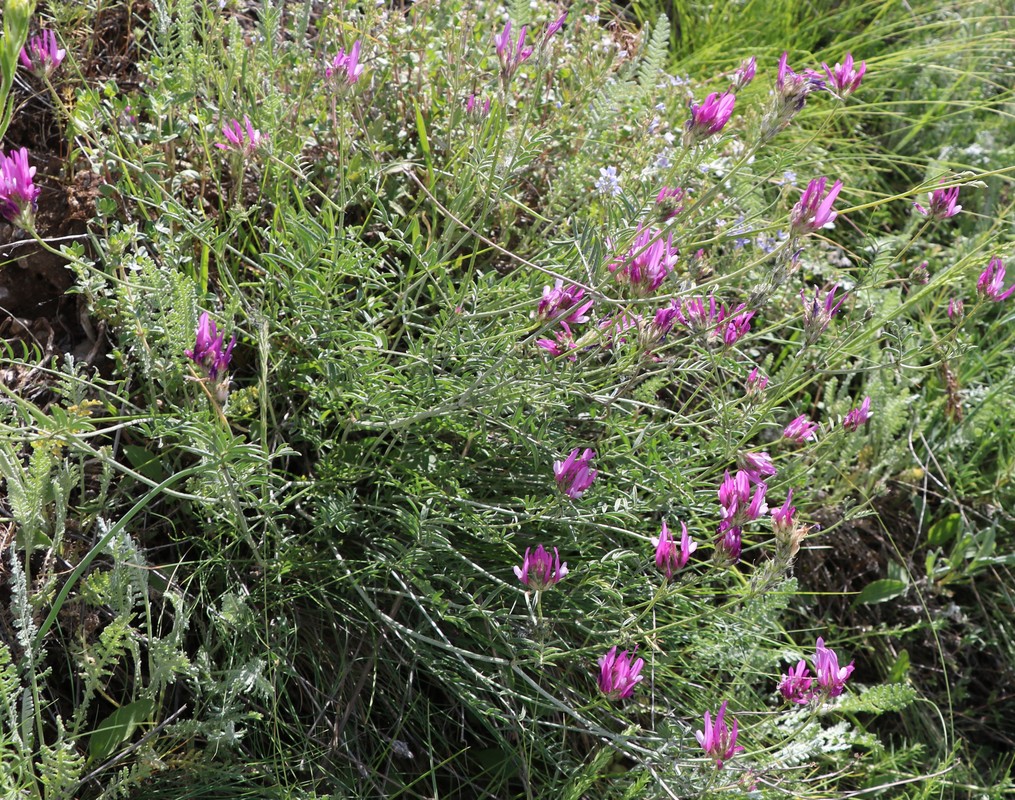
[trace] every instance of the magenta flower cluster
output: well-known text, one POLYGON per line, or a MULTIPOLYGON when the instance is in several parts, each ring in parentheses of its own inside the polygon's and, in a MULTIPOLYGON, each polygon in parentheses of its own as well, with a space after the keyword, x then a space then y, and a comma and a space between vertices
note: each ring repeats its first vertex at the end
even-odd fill
POLYGON ((790 223, 791 234, 795 235, 816 231, 826 227, 830 227, 838 215, 832 207, 843 185, 841 181, 836 181, 826 194, 825 188, 828 178, 822 177, 810 181, 797 204, 792 208, 790 223))
POLYGON ((951 186, 953 187, 942 188, 932 191, 929 207, 925 207, 918 203, 913 204, 918 213, 933 220, 943 220, 956 215, 961 211, 962 206, 957 204, 960 186, 951 186))
POLYGON ((525 47, 525 43, 527 31, 527 26, 522 26, 516 43, 512 41, 511 23, 509 19, 505 25, 501 33, 494 35, 495 50, 501 64, 502 72, 505 79, 510 77, 524 61, 528 59, 533 53, 533 47, 525 47))
POLYGON ((652 538, 655 546, 655 563, 668 580, 672 580, 677 571, 684 568, 697 548, 697 544, 691 540, 685 523, 681 522, 681 535, 678 543, 664 519, 659 537, 652 538))
POLYGON ((717 341, 728 347, 733 345, 743 337, 750 329, 750 322, 756 312, 746 310, 747 306, 743 302, 730 311, 725 304, 717 303, 713 294, 706 299, 699 296, 681 300, 675 309, 676 318, 691 332, 705 333, 707 340, 711 342, 717 341))
POLYGON ((0 153, 0 215, 10 222, 29 231, 32 227, 40 189, 34 185, 33 178, 36 173, 36 167, 29 165, 27 149, 23 147, 17 150, 12 150, 8 153, 0 153))
POLYGON ((848 295, 844 293, 836 300, 835 294, 838 288, 836 283, 822 298, 820 290, 815 289, 813 298, 808 300, 805 290, 801 290, 801 298, 803 305, 803 315, 804 335, 806 344, 810 345, 814 344, 828 327, 832 319, 848 295))
POLYGON ((819 637, 816 641, 816 651, 814 659, 814 676, 812 677, 805 661, 801 659, 783 678, 779 686, 779 692, 789 703, 806 704, 815 699, 829 699, 842 695, 847 680, 854 670, 853 662, 844 667, 840 667, 837 655, 834 650, 825 646, 823 638, 819 637))
POLYGON ((990 261, 979 277, 977 284, 977 291, 984 298, 996 302, 1004 301, 1015 292, 1015 283, 1005 291, 1004 285, 1006 270, 1004 265, 1000 258, 995 256, 990 261))
POLYGON ((208 313, 204 311, 200 318, 196 334, 195 348, 185 351, 185 355, 202 368, 211 380, 218 381, 228 367, 236 340, 235 334, 231 339, 228 345, 224 347, 224 333, 220 333, 208 313))
POLYGON ((47 78, 54 72, 63 60, 66 54, 66 50, 59 48, 55 33, 47 30, 33 37, 20 52, 19 58, 23 66, 36 76, 42 78, 47 78))
POLYGON ((260 147, 266 143, 268 137, 253 126, 248 116, 244 115, 243 124, 234 119, 222 127, 222 133, 226 139, 225 143, 215 143, 215 147, 224 150, 234 150, 246 156, 250 156, 260 147))
POLYGON ((347 84, 352 85, 358 81, 364 70, 365 66, 359 63, 359 59, 361 48, 361 42, 356 40, 347 54, 342 47, 325 68, 325 76, 329 79, 340 73, 344 74, 344 79, 347 84))
POLYGON ((829 68, 827 64, 821 63, 828 78, 827 85, 829 89, 843 99, 853 93, 858 89, 866 70, 866 63, 862 62, 855 70, 852 54, 847 53, 842 64, 836 64, 834 68, 829 68))
POLYGON ((575 448, 564 461, 555 461, 553 467, 555 479, 559 490, 568 497, 572 499, 579 499, 592 485, 599 472, 591 467, 596 454, 592 449, 585 449, 579 456, 580 448, 575 448))
POLYGON ((718 713, 713 721, 709 712, 705 711, 703 729, 695 733, 697 741, 707 755, 714 760, 717 769, 722 769, 725 763, 739 753, 744 751, 744 747, 737 745, 738 731, 738 723, 734 717, 731 727, 726 724, 725 717, 728 702, 724 701, 721 705, 718 713))
POLYGON ((701 142, 713 136, 722 130, 730 119, 736 100, 734 93, 729 91, 720 95, 714 92, 708 95, 701 104, 692 103, 690 107, 691 115, 685 126, 684 144, 688 146, 701 142))
POLYGON ((542 591, 558 583, 569 572, 566 562, 561 564, 558 548, 554 548, 552 557, 541 543, 533 552, 530 548, 526 549, 521 567, 514 567, 514 573, 523 584, 534 591, 542 591))
POLYGON ((634 659, 637 648, 630 652, 626 650, 617 653, 617 646, 613 646, 598 662, 600 669, 598 684, 601 692, 610 700, 619 700, 628 698, 632 695, 637 684, 643 680, 641 673, 645 661, 641 658, 634 659))
POLYGON ((654 293, 673 269, 678 259, 678 252, 672 243, 672 235, 663 236, 659 231, 639 225, 636 237, 625 255, 610 262, 608 267, 619 283, 629 285, 637 296, 646 297, 654 293))

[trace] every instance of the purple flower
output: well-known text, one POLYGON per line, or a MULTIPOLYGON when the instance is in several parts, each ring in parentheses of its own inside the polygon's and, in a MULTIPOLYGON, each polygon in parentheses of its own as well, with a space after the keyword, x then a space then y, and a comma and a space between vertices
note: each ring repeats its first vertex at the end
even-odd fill
POLYGON ((722 769, 725 762, 746 749, 736 744, 738 733, 738 722, 734 719, 731 728, 727 727, 724 717, 728 703, 724 700, 713 724, 709 711, 704 712, 704 729, 695 733, 696 739, 707 755, 715 760, 717 769, 722 769))
POLYGON ((950 320, 957 321, 961 320, 964 314, 964 304, 961 298, 951 298, 948 303, 947 314, 950 320))
POLYGON ((733 477, 726 471, 718 492, 718 496, 721 506, 721 514, 724 526, 739 527, 746 523, 757 519, 768 512, 768 507, 765 502, 765 496, 768 488, 766 483, 759 481, 752 487, 750 472, 739 469, 733 477))
POLYGON ((724 520, 719 527, 719 531, 714 546, 714 559, 721 564, 736 564, 740 559, 742 551, 742 528, 735 526, 728 526, 724 520))
POLYGON ((514 566, 513 571, 521 582, 534 591, 542 591, 559 582, 568 572, 567 563, 561 563, 557 548, 553 548, 553 557, 540 543, 534 552, 530 552, 530 547, 525 550, 522 567, 514 566))
MULTIPOLYGON (((942 220, 954 216, 962 209, 962 205, 956 205, 960 186, 951 186, 953 187, 936 189, 931 192, 931 199, 929 209, 924 207, 918 203, 914 203, 915 209, 922 215, 935 220, 942 220)), ((943 177, 940 182, 945 183, 943 177)))
POLYGON ((854 663, 850 662, 846 667, 839 668, 838 657, 834 651, 825 647, 823 639, 819 637, 816 642, 816 654, 814 663, 818 686, 821 693, 828 698, 839 696, 844 690, 846 681, 854 669, 854 663))
POLYGON ((573 334, 566 322, 561 322, 561 330, 555 333, 555 339, 543 338, 536 340, 536 345, 545 350, 553 357, 558 357, 567 353, 570 361, 577 361, 577 356, 570 351, 576 350, 576 345, 573 334))
POLYGON ((860 84, 866 69, 866 63, 862 61, 857 69, 853 68, 854 63, 851 54, 847 53, 843 64, 837 64, 831 70, 826 63, 821 64, 828 77, 828 85, 834 89, 836 94, 843 99, 856 91, 860 84))
POLYGON ((0 214, 11 223, 27 230, 32 230, 40 189, 34 185, 33 180, 37 167, 29 166, 27 149, 23 147, 6 153, 0 152, 0 214))
POLYGON ((760 373, 757 367, 754 367, 748 375, 746 383, 746 394, 749 396, 759 395, 763 393, 768 384, 769 379, 760 373))
POLYGON ((667 580, 672 580, 676 572, 686 566, 691 555, 697 548, 697 543, 691 541, 685 524, 681 521, 681 538, 678 546, 664 519, 661 529, 660 536, 653 538, 653 543, 656 547, 655 558, 656 565, 666 576, 667 580))
POLYGON ((597 470, 591 469, 591 463, 596 454, 592 449, 587 449, 579 456, 580 448, 575 448, 564 461, 555 461, 553 467, 555 477, 559 490, 572 499, 579 499, 586 490, 590 488, 598 474, 597 470))
POLYGON ((1005 300, 1015 292, 1015 283, 1005 291, 1003 287, 1006 270, 1000 258, 995 256, 990 261, 979 277, 977 284, 977 291, 982 297, 997 302, 1005 300))
POLYGON ((779 685, 779 691, 787 701, 798 704, 807 704, 814 696, 812 685, 813 680, 810 676, 805 660, 801 659, 794 668, 790 668, 779 685))
POLYGON ((812 422, 804 415, 800 415, 788 424, 783 432, 783 437, 801 443, 813 439, 818 428, 817 423, 812 422))
POLYGON ((566 323, 575 324, 587 322, 589 318, 586 314, 594 304, 594 299, 590 298, 583 303, 584 289, 571 285, 564 287, 563 280, 557 279, 553 288, 545 286, 535 314, 537 321, 541 323, 560 318, 564 312, 570 312, 561 320, 566 323))
POLYGON ((749 452, 741 454, 739 460, 741 468, 747 475, 750 482, 754 483, 758 483, 762 482, 763 478, 776 475, 777 471, 770 455, 767 452, 761 451, 759 452, 749 452))
POLYGON ((736 92, 741 90, 751 83, 755 76, 756 72, 756 57, 752 56, 743 60, 735 72, 733 78, 733 88, 736 92))
POLYGON ((222 131, 227 141, 226 143, 215 143, 215 147, 225 150, 235 150, 247 156, 252 155, 256 149, 264 144, 268 137, 253 127, 247 115, 243 119, 243 127, 235 118, 222 127, 222 131))
POLYGON ((677 319, 678 307, 675 303, 671 304, 657 310, 653 318, 652 327, 657 335, 663 335, 668 334, 677 319))
POLYGON ((700 104, 690 103, 691 117, 685 125, 686 130, 684 138, 685 147, 702 141, 720 132, 730 119, 735 103, 735 95, 731 92, 727 92, 721 95, 713 92, 700 104))
POLYGON ((801 299, 803 303, 803 320, 806 345, 814 344, 825 330, 847 296, 844 292, 836 303, 835 294, 839 284, 835 284, 826 294, 822 302, 820 290, 816 289, 812 300, 808 301, 804 290, 801 290, 801 299))
POLYGON ((618 282, 629 284, 639 296, 647 296, 655 292, 669 273, 673 270, 678 258, 677 250, 672 246, 672 234, 663 239, 661 232, 651 228, 643 228, 639 225, 638 231, 633 243, 623 258, 611 261, 608 266, 618 282))
POLYGON ((545 46, 553 36, 561 30, 566 20, 567 14, 566 10, 561 16, 549 24, 543 36, 542 44, 545 46))
POLYGON ((750 321, 756 313, 744 311, 747 305, 742 303, 731 312, 727 313, 724 305, 719 314, 719 322, 714 333, 727 347, 732 346, 750 330, 750 321))
POLYGON ((827 178, 823 177, 810 181, 791 213, 791 234, 795 235, 816 231, 831 225, 837 217, 837 213, 832 210, 832 206, 843 185, 841 181, 836 181, 826 195, 825 190, 827 178))
POLYGON ((611 700, 626 699, 632 695, 635 687, 643 678, 640 673, 644 665, 644 659, 638 658, 632 662, 632 656, 637 652, 637 647, 630 653, 626 650, 617 655, 617 646, 613 646, 598 662, 600 669, 598 684, 600 690, 611 700))
POLYGON ((808 71, 803 74, 798 74, 788 67, 788 54, 784 51, 779 62, 776 84, 776 98, 774 107, 764 120, 763 137, 766 141, 787 126, 791 120, 805 105, 807 96, 813 91, 824 89, 824 82, 814 71, 808 71))
POLYGON ((788 493, 787 499, 782 507, 771 510, 771 515, 773 523, 773 529, 777 535, 789 533, 794 529, 794 516, 797 509, 791 505, 793 492, 791 488, 788 493))
POLYGON ((685 190, 681 188, 671 188, 664 185, 656 197, 656 205, 660 206, 666 219, 670 219, 676 216, 679 212, 683 210, 681 203, 685 195, 685 190))
POLYGON ((870 408, 871 398, 866 396, 859 407, 852 409, 846 416, 843 422, 843 428, 848 431, 855 432, 862 425, 866 424, 871 418, 870 408))
POLYGON ((522 26, 516 45, 512 46, 511 35, 511 23, 508 19, 502 32, 494 35, 495 49, 502 66, 503 73, 507 78, 516 70, 518 66, 530 56, 534 50, 530 47, 525 49, 525 42, 527 26, 522 26))
POLYGON ((617 171, 615 166, 600 167, 600 176, 595 182, 595 186, 600 195, 614 197, 619 196, 622 192, 617 171))
POLYGON ((335 73, 344 72, 346 82, 351 85, 357 82, 364 70, 364 65, 358 63, 361 47, 361 42, 356 40, 347 54, 341 47, 330 64, 325 69, 325 77, 330 79, 335 73))
POLYGON ((185 355, 201 366, 212 380, 218 380, 220 375, 227 369, 236 340, 235 334, 231 339, 229 345, 223 349, 224 341, 224 333, 220 333, 208 313, 204 312, 200 317, 196 335, 195 347, 191 350, 186 350, 185 355))
POLYGON ((487 98, 481 103, 477 103, 477 98, 475 94, 471 94, 466 103, 466 112, 469 114, 476 114, 481 118, 486 117, 489 113, 491 105, 491 99, 487 98))
POLYGON ((66 50, 59 48, 55 33, 47 30, 36 36, 32 37, 28 44, 20 51, 20 61, 27 69, 38 77, 45 78, 52 74, 66 56, 66 50))

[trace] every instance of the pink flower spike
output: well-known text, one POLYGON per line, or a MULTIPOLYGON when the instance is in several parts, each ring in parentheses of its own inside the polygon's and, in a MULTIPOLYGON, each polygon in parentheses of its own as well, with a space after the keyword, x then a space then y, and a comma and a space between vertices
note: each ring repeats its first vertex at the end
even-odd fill
POLYGON ((686 131, 684 137, 685 146, 696 144, 720 132, 730 119, 735 103, 735 95, 731 92, 727 92, 720 96, 716 93, 710 93, 701 104, 690 103, 691 117, 685 125, 686 131))
POLYGON ((735 72, 733 79, 733 91, 740 91, 752 82, 756 73, 756 57, 752 56, 743 60, 735 72))
POLYGON ((590 488, 598 474, 597 470, 591 469, 592 461, 596 454, 592 449, 586 449, 579 458, 580 448, 575 448, 564 461, 555 461, 553 466, 555 479, 560 491, 572 499, 579 499, 586 490, 590 488))
POLYGON ((844 293, 836 303, 835 294, 839 284, 835 284, 825 295, 822 301, 820 290, 815 289, 814 298, 809 301, 806 296, 805 291, 801 289, 801 298, 803 305, 803 319, 805 342, 808 345, 814 344, 828 327, 832 319, 848 295, 844 293))
MULTIPOLYGON (((959 185, 946 188, 935 189, 931 194, 930 208, 925 208, 918 203, 914 203, 915 209, 922 215, 938 221, 952 217, 961 211, 962 206, 956 204, 960 189, 959 185)), ((939 182, 944 183, 946 179, 942 178, 939 182)))
POLYGON ((961 321, 964 314, 964 304, 961 298, 956 298, 952 297, 949 301, 947 310, 947 314, 950 320, 957 322, 961 321))
POLYGON ((246 156, 251 156, 256 150, 267 142, 268 137, 253 127, 247 115, 244 115, 242 127, 239 121, 233 119, 223 127, 222 132, 228 143, 214 143, 217 148, 225 150, 235 150, 246 156))
POLYGON ((66 50, 59 48, 55 33, 47 30, 38 35, 33 37, 21 51, 19 57, 22 64, 33 74, 40 78, 45 78, 51 75, 58 67, 66 55, 66 50))
POLYGON ((37 199, 41 190, 34 185, 33 178, 36 173, 36 167, 28 165, 28 150, 23 147, 6 153, 0 152, 0 215, 13 224, 25 230, 32 230, 34 226, 34 213, 37 208, 37 199))
POLYGON ((561 30, 566 20, 568 12, 566 10, 561 16, 549 24, 543 36, 542 44, 545 46, 553 36, 561 30))
POLYGON ((791 488, 788 493, 787 499, 782 507, 771 510, 771 515, 773 523, 773 529, 776 534, 784 534, 792 532, 794 525, 794 516, 797 509, 791 505, 793 492, 791 488))
POLYGON ((202 312, 196 333, 195 347, 191 350, 186 350, 185 355, 204 369, 209 378, 214 381, 218 380, 228 367, 231 358, 231 354, 236 342, 236 336, 232 337, 228 346, 224 348, 224 333, 220 333, 207 312, 202 312))
POLYGON ((565 312, 569 312, 563 318, 564 323, 577 324, 589 321, 587 314, 594 304, 594 299, 590 298, 583 302, 584 289, 571 285, 565 288, 562 279, 557 279, 553 288, 545 286, 535 314, 536 320, 541 323, 560 318, 565 312))
POLYGON ((734 718, 731 728, 727 726, 724 718, 728 702, 723 701, 713 724, 709 711, 705 711, 703 730, 695 733, 696 739, 707 755, 715 760, 716 769, 722 769, 725 762, 732 758, 738 753, 743 752, 745 748, 736 744, 738 736, 738 724, 734 718))
POLYGON ((1004 301, 1015 292, 1015 284, 1004 291, 1004 284, 1006 272, 1005 266, 999 257, 995 256, 990 261, 979 277, 977 284, 977 291, 984 298, 997 302, 1004 301))
POLYGON ((557 548, 553 548, 553 557, 540 543, 534 552, 527 548, 524 555, 522 567, 513 567, 514 573, 523 584, 534 591, 542 591, 556 584, 568 574, 568 568, 566 563, 561 563, 557 548))
POLYGON ((691 541, 685 523, 681 522, 681 538, 678 546, 664 519, 661 529, 660 536, 652 538, 653 543, 656 547, 655 558, 656 565, 665 575, 668 580, 672 580, 677 571, 685 567, 689 560, 690 556, 697 548, 697 543, 691 541))
POLYGON ((818 427, 817 423, 812 422, 804 415, 800 415, 791 422, 784 430, 783 437, 799 443, 801 443, 812 440, 815 436, 818 427))
POLYGON ((783 697, 789 702, 799 704, 807 704, 813 698, 815 693, 812 687, 813 680, 811 677, 805 661, 801 659, 797 664, 795 668, 791 668, 780 683, 779 690, 783 697))
POLYGON ((764 478, 776 475, 777 471, 770 455, 764 451, 758 452, 749 452, 741 454, 739 460, 742 470, 747 474, 748 478, 751 483, 757 483, 762 482, 764 478))
POLYGON ((600 669, 598 684, 600 690, 609 699, 614 701, 628 698, 632 695, 636 686, 643 678, 640 673, 644 665, 644 659, 638 658, 632 662, 632 656, 636 653, 637 647, 630 653, 626 650, 617 655, 617 646, 613 646, 598 662, 600 669))
POLYGON ((859 407, 852 409, 846 416, 843 422, 843 427, 846 431, 855 432, 862 425, 866 424, 871 418, 870 408, 871 398, 866 396, 859 407))
POLYGON ((768 378, 760 373, 757 367, 754 367, 748 375, 745 388, 747 396, 750 397, 763 393, 768 384, 768 378))
POLYGON ((832 206, 843 185, 841 181, 836 181, 826 195, 825 190, 827 178, 823 177, 810 181, 791 213, 791 234, 795 235, 813 232, 832 225, 837 216, 836 212, 832 210, 832 206))
POLYGON ((862 61, 857 69, 853 68, 854 63, 851 54, 847 53, 842 64, 837 64, 831 70, 826 63, 821 64, 828 77, 828 84, 842 100, 856 91, 860 84, 866 70, 866 63, 862 61))
POLYGON ((824 647, 824 640, 820 636, 816 642, 816 654, 814 663, 818 686, 821 694, 827 698, 838 697, 844 690, 846 681, 854 670, 854 662, 840 669, 837 655, 832 649, 824 647))

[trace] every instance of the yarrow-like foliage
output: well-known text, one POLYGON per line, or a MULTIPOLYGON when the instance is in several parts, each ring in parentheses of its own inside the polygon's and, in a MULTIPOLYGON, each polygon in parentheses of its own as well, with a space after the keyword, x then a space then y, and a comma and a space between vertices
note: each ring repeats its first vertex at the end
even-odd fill
POLYGON ((691 540, 685 523, 681 522, 681 536, 678 544, 664 519, 659 537, 654 537, 652 541, 656 548, 655 555, 655 563, 668 580, 672 580, 677 571, 684 568, 697 548, 697 544, 691 540))
POLYGON ((23 147, 6 153, 0 153, 0 214, 11 223, 30 231, 34 225, 34 213, 37 209, 37 199, 41 190, 34 185, 33 178, 36 173, 36 167, 29 165, 27 149, 23 147))
POLYGON ((847 53, 842 64, 836 64, 834 68, 829 68, 827 64, 821 63, 828 77, 828 87, 843 100, 858 89, 866 70, 866 63, 862 61, 858 67, 854 70, 854 62, 851 54, 847 53))
MULTIPOLYGON (((928 209, 918 203, 914 203, 914 207, 918 213, 934 220, 943 220, 958 214, 963 207, 957 204, 960 186, 952 186, 952 187, 936 189, 932 193, 928 209)), ((942 183, 946 181, 940 179, 942 183)))
POLYGON ((1004 301, 1015 292, 1015 283, 1005 291, 1004 285, 1006 270, 1004 265, 1000 258, 995 256, 990 261, 979 277, 977 284, 977 291, 984 298, 996 302, 1004 301))
POLYGON ((542 591, 558 583, 568 572, 567 562, 561 563, 557 547, 553 548, 553 557, 540 543, 534 552, 530 547, 526 549, 521 567, 516 566, 512 569, 520 581, 526 586, 534 591, 542 591))
POLYGON ((632 660, 637 648, 630 652, 626 650, 617 653, 617 646, 613 646, 598 662, 600 670, 598 683, 600 691, 610 700, 626 699, 632 695, 637 684, 642 681, 643 677, 640 673, 644 665, 644 660, 640 658, 632 660))
POLYGON ((346 83, 352 85, 358 81, 364 70, 365 66, 359 63, 359 59, 361 47, 361 42, 356 40, 347 54, 342 47, 325 68, 325 76, 330 79, 339 73, 344 73, 346 83))
POLYGON ((585 449, 579 456, 580 448, 575 448, 564 461, 555 461, 553 467, 556 482, 560 491, 571 499, 579 499, 587 489, 591 487, 597 476, 598 471, 591 468, 593 459, 596 454, 592 449, 585 449))
POLYGON ((208 313, 204 311, 200 318, 196 333, 196 341, 193 349, 185 351, 185 355, 203 368, 209 378, 214 381, 218 381, 228 367, 231 358, 231 354, 236 342, 236 336, 232 336, 228 346, 224 347, 224 333, 220 333, 208 313))
POLYGON ((47 78, 56 70, 66 55, 66 50, 59 48, 55 33, 47 30, 33 37, 20 52, 19 58, 22 64, 32 73, 40 78, 47 78))
POLYGON ((247 115, 244 115, 242 127, 240 122, 234 119, 222 127, 222 131, 227 141, 223 143, 215 143, 215 147, 224 150, 234 150, 241 153, 245 156, 250 156, 261 146, 266 143, 268 137, 253 126, 247 115))
POLYGON ((703 730, 695 733, 698 743, 709 757, 715 760, 716 769, 722 769, 725 763, 739 753, 745 751, 744 747, 737 745, 738 731, 738 723, 734 717, 731 727, 727 726, 725 719, 725 714, 728 702, 724 701, 721 705, 718 713, 713 723, 710 713, 706 711, 704 715, 703 730))

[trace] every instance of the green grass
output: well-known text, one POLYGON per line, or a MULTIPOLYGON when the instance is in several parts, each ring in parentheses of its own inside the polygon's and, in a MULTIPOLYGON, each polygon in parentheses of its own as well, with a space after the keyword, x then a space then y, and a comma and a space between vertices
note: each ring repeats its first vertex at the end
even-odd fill
MULTIPOLYGON (((68 261, 83 308, 109 339, 98 366, 8 344, 4 366, 32 379, 5 392, 0 445, 10 535, 4 558, 12 620, 0 645, 0 785, 5 796, 35 798, 498 798, 835 797, 1011 797, 1011 516, 1014 302, 977 301, 975 280, 993 255, 1012 261, 1010 21, 991 3, 785 3, 634 5, 620 13, 575 6, 562 32, 510 77, 501 74, 492 39, 507 19, 488 4, 421 3, 408 8, 218 3, 49 3, 37 23, 56 30, 70 53, 53 86, 23 85, 20 112, 64 130, 63 171, 45 174, 48 188, 86 169, 100 178, 83 241, 47 243, 68 261), (740 564, 714 560, 719 483, 748 450, 774 456, 767 503, 777 509, 792 488, 803 545, 794 559, 765 518, 746 525, 740 564), (866 58, 863 86, 844 102, 816 91, 787 128, 770 139, 760 134, 781 51, 794 69, 866 58), (645 226, 665 225, 654 198, 664 184, 689 190, 667 230, 680 254, 674 273, 648 298, 624 288, 608 268, 645 226), (729 347, 681 329, 651 341, 648 321, 660 306, 710 294, 755 312, 749 333, 729 347), (820 637, 856 668, 842 697, 792 708, 776 692, 781 677, 820 637), (543 287, 559 276, 597 298, 592 322, 576 324, 575 360, 551 357, 537 343, 560 329, 533 317, 543 287), (759 66, 723 134, 692 150, 680 144, 688 100, 726 89, 728 75, 750 54, 759 66), (843 180, 835 227, 785 241, 779 237, 808 179, 843 180), (644 677, 629 700, 610 701, 597 690, 598 660, 614 645, 645 658, 644 677), (187 355, 203 310, 236 345, 226 382, 215 382, 187 355), (655 568, 653 540, 663 520, 686 523, 699 550, 670 585, 655 568), (746 750, 717 771, 694 736, 726 700, 746 750), (538 597, 511 572, 537 543, 559 548, 570 574, 538 597), (557 492, 552 465, 576 447, 595 449, 598 480, 576 501, 557 492), (827 329, 808 345, 800 298, 838 283, 849 295, 827 329), (944 176, 961 186, 959 216, 931 223, 911 211, 944 176), (218 148, 224 123, 248 115, 268 143, 245 156, 218 148), (324 80, 324 63, 359 39, 366 71, 353 86, 324 80), (789 444, 781 429, 799 414, 821 424, 815 441, 789 444), (95 49, 115 30, 137 63, 128 70, 95 49), (856 433, 840 423, 868 395, 875 416, 856 433), (614 198, 594 189, 602 167, 616 166, 622 192, 614 198), (639 314, 642 324, 609 336, 596 323, 639 314), (771 380, 763 395, 745 393, 754 366, 771 380), (488 117, 465 111, 471 94, 493 100, 488 117), (945 314, 950 297, 966 299, 961 323, 945 314)), ((538 34, 561 10, 514 3, 510 19, 538 34)))

